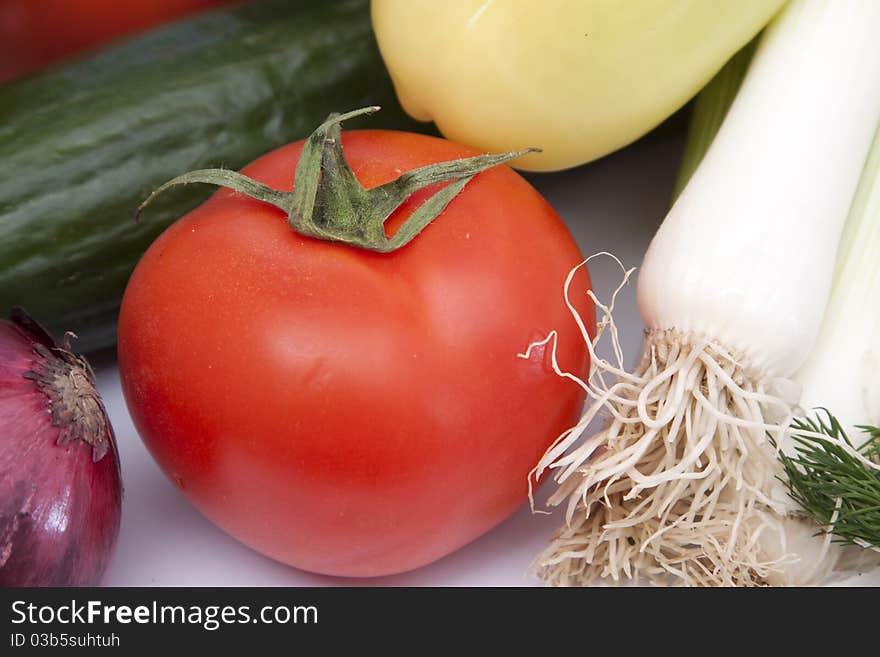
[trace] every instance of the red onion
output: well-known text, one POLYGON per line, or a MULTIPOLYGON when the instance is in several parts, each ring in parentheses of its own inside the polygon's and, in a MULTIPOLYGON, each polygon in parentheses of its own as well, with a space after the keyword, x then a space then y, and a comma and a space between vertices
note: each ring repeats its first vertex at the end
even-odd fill
POLYGON ((0 320, 0 586, 84 586, 97 584, 108 563, 118 535, 122 493, 118 455, 113 431, 94 383, 94 376, 87 362, 69 351, 69 333, 59 346, 45 330, 21 310, 13 310, 10 321, 0 320))

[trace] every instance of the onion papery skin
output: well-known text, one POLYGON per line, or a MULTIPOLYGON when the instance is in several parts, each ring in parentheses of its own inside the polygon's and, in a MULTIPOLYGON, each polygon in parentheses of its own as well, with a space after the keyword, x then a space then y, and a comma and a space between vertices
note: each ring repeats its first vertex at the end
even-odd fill
POLYGON ((94 586, 100 581, 112 554, 120 527, 122 488, 116 442, 87 363, 56 344, 48 334, 20 312, 12 321, 0 321, 0 586, 94 586), (57 398, 58 387, 52 388, 45 379, 60 379, 65 398, 57 398))

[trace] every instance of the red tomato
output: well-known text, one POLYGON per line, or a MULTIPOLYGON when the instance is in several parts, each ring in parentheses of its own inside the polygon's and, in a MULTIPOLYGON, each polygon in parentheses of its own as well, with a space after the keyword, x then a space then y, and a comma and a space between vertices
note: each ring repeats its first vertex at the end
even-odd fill
MULTIPOLYGON (((561 366, 584 376, 589 354, 561 294, 564 278, 583 256, 555 211, 521 176, 505 166, 479 174, 412 243, 386 256, 292 233, 281 210, 224 189, 169 228, 147 251, 130 280, 121 309, 118 349, 123 390, 137 429, 164 472, 207 517, 244 543, 276 559, 309 571, 348 576, 373 576, 410 570, 444 556, 492 528, 526 500, 528 475, 550 443, 577 420, 584 398, 582 389, 552 373, 549 350, 537 350, 529 361, 516 355, 554 328, 561 332, 558 355, 561 366)), ((345 156, 366 188, 382 184, 415 167, 475 154, 440 138, 386 131, 343 132, 345 156)), ((302 142, 278 149, 245 168, 244 173, 278 189, 291 189, 302 142)), ((594 311, 586 295, 589 279, 582 269, 572 293, 592 331, 594 311)), ((392 217, 391 232, 426 195, 418 193, 392 217)))
POLYGON ((152 27, 209 7, 225 4, 230 0, 136 0, 123 2, 119 0, 0 0, 0 82, 32 72, 66 56, 128 34, 152 27))

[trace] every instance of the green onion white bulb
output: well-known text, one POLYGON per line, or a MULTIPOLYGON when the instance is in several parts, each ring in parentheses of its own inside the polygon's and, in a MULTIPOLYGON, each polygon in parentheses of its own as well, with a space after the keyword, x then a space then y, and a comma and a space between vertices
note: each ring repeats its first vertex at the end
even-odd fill
POLYGON ((566 504, 566 522, 539 560, 541 576, 553 584, 583 584, 601 576, 616 580, 644 575, 660 582, 694 585, 806 584, 819 576, 827 544, 815 541, 779 478, 781 471, 772 442, 783 443, 800 395, 792 378, 808 359, 819 334, 834 275, 837 248, 880 115, 880 1, 796 0, 766 29, 742 85, 713 143, 651 243, 638 278, 638 304, 648 330, 642 362, 631 374, 599 360, 591 380, 594 402, 576 429, 583 429, 602 410, 611 416, 602 432, 581 441, 576 430, 560 438, 537 470, 554 469, 559 488, 550 499, 552 504, 566 504), (609 386, 603 382, 610 373, 617 377, 609 386), (801 557, 815 548, 817 557, 801 557))

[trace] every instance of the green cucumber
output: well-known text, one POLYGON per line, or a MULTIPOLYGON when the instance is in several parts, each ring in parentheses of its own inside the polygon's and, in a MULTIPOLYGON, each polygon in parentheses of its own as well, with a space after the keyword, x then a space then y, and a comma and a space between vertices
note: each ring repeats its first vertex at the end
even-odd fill
POLYGON ((368 0, 271 0, 202 15, 170 25, 63 67, 0 88, 0 310, 19 304, 57 333, 69 329, 79 335, 78 350, 91 350, 115 344, 117 311, 128 277, 145 249, 165 227, 208 197, 210 188, 194 186, 158 199, 145 219, 137 224, 132 220, 139 204, 158 185, 184 171, 215 166, 236 169, 278 146, 305 136, 330 113, 376 104, 384 108, 368 126, 426 130, 406 118, 398 103, 372 34, 368 0))

